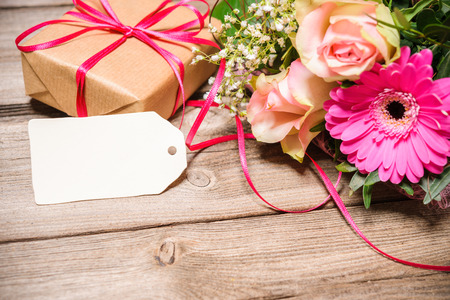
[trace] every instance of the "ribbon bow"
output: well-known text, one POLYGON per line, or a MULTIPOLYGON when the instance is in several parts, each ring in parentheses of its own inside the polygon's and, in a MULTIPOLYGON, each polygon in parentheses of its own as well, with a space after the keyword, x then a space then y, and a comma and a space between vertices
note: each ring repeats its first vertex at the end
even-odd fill
POLYGON ((77 93, 76 105, 78 117, 84 117, 88 116, 84 93, 86 73, 102 59, 120 46, 130 37, 135 37, 153 49, 164 58, 171 68, 179 83, 178 93, 172 115, 176 112, 181 96, 184 108, 185 98, 183 83, 184 79, 184 65, 178 57, 157 45, 154 40, 164 40, 174 42, 182 42, 209 45, 221 49, 217 44, 209 40, 196 37, 204 27, 206 18, 209 14, 209 4, 204 0, 182 0, 172 6, 167 6, 172 1, 166 0, 133 27, 125 25, 120 21, 107 0, 99 0, 106 12, 105 14, 97 10, 80 0, 72 0, 79 12, 71 11, 65 13, 80 20, 69 20, 65 19, 46 21, 27 30, 17 37, 15 41, 17 48, 24 52, 29 52, 46 49, 60 45, 93 30, 99 30, 123 34, 119 39, 94 55, 81 64, 76 73, 77 93), (57 39, 36 45, 24 46, 19 45, 24 38, 43 27, 57 23, 76 24, 86 28, 57 39), (178 7, 185 7, 191 10, 198 18, 171 29, 158 31, 148 29, 158 23, 178 7), (197 8, 188 3, 198 1, 204 3, 208 8, 206 13, 202 15, 197 8), (195 31, 189 31, 198 25, 199 29, 195 31))

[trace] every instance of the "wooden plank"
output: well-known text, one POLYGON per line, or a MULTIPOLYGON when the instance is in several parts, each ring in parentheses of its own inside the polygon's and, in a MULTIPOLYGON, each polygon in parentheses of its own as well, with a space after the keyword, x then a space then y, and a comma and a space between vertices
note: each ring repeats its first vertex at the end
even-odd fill
MULTIPOLYGON (((32 118, 28 115, 13 117, 3 117, 0 126, 0 200, 0 241, 35 239, 137 228, 145 228, 174 223, 209 221, 267 214, 273 214, 253 193, 247 184, 241 170, 236 142, 230 142, 212 147, 198 153, 190 153, 188 157, 189 164, 186 172, 166 191, 160 195, 89 201, 47 206, 36 206, 33 197, 27 121, 32 118)), ((319 203, 327 194, 319 176, 310 161, 300 164, 281 152, 279 145, 270 145, 247 141, 249 166, 252 177, 260 192, 275 204, 286 209, 305 209, 319 203)), ((198 141, 233 132, 233 122, 226 111, 211 110, 200 130, 198 141)), ((337 177, 337 172, 328 157, 313 147, 310 152, 334 181, 337 177)), ((362 201, 359 195, 347 199, 349 178, 346 176, 341 185, 341 193, 349 205, 361 205, 362 201)), ((374 202, 403 199, 399 194, 392 192, 376 194, 374 202)), ((199 109, 189 109, 186 115, 183 129, 185 133, 190 128, 199 109)), ((179 112, 172 122, 178 126, 181 117, 179 112)))
POLYGON ((0 3, 0 8, 11 8, 34 7, 32 8, 38 7, 45 6, 43 7, 52 6, 52 7, 59 6, 73 6, 73 4, 72 0, 2 0, 0 3))
MULTIPOLYGON (((25 7, 34 8, 42 6, 48 7, 47 6, 53 7, 58 6, 73 6, 73 0, 2 0, 0 3, 0 9, 11 8, 21 8, 25 7)), ((192 2, 194 3, 188 3, 200 9, 202 9, 202 13, 206 12, 203 7, 205 5, 198 5, 201 3, 192 2)), ((212 7, 216 1, 214 0, 206 0, 209 4, 212 7)), ((175 0, 172 2, 179 2, 179 0, 175 0)))
POLYGON ((20 58, 20 52, 16 47, 14 41, 18 35, 27 29, 44 21, 61 17, 68 9, 68 7, 46 7, 48 8, 18 9, 14 9, 0 10, 0 68, 2 71, 0 74, 0 105, 11 104, 24 104, 30 102, 30 97, 26 96, 23 80, 22 69, 20 58))
MULTIPOLYGON (((375 253, 346 224, 335 208, 299 215, 285 214, 206 223, 188 224, 150 229, 27 242, 0 244, 0 293, 5 299, 86 298, 132 298, 194 299, 203 298, 233 299, 302 297, 309 299, 360 299, 364 298, 385 299, 447 299, 450 292, 450 274, 418 269, 395 263, 375 253)), ((353 207, 349 210, 361 228, 374 243, 392 255, 417 262, 435 264, 450 264, 450 258, 447 249, 450 242, 449 211, 433 212, 412 201, 389 205, 374 205, 370 212, 361 207, 353 207)))

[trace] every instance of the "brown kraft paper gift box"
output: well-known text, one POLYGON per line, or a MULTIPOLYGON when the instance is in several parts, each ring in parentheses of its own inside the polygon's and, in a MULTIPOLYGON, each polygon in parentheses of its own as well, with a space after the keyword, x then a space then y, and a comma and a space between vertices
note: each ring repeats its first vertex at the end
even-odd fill
MULTIPOLYGON (((147 111, 155 111, 165 118, 169 118, 174 107, 179 84, 172 70, 166 60, 150 47, 134 37, 130 37, 122 45, 100 61, 87 73, 85 87, 85 97, 89 116, 147 111)), ((94 30, 56 47, 21 54, 26 93, 30 96, 62 111, 71 116, 77 116, 76 101, 76 71, 83 62, 122 37, 119 33, 94 30)), ((185 66, 184 88, 186 99, 215 71, 216 66, 203 61, 193 65, 189 64, 195 55, 191 52, 193 46, 209 54, 217 51, 214 47, 203 45, 154 41, 161 47, 177 56, 185 66)), ((125 25, 133 26, 158 7, 161 1, 137 0, 128 1, 118 0, 109 0, 110 4, 121 22, 125 25)), ((73 33, 83 27, 64 24, 55 24, 47 27, 23 44, 30 45, 46 42, 73 33)), ((148 29, 153 31, 173 28, 194 19, 196 15, 184 6, 176 9, 163 20, 148 29)), ((196 37, 214 40, 206 26, 196 37)), ((99 1, 84 1, 99 11, 105 12, 99 1)), ((61 19, 76 19, 68 14, 61 19)), ((182 104, 181 98, 178 105, 182 104)))

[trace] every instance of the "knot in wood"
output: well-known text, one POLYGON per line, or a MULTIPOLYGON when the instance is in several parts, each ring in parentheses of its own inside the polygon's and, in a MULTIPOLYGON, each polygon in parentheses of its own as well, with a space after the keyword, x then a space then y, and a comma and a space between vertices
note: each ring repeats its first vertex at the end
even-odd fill
POLYGON ((159 263, 159 265, 165 267, 163 266, 172 265, 175 261, 175 254, 176 250, 175 243, 171 241, 165 241, 161 246, 159 250, 159 252, 157 256, 155 256, 155 260, 159 263))
POLYGON ((196 170, 189 170, 187 174, 187 180, 193 185, 199 187, 205 187, 209 185, 211 181, 211 180, 208 175, 203 172, 204 171, 196 170))

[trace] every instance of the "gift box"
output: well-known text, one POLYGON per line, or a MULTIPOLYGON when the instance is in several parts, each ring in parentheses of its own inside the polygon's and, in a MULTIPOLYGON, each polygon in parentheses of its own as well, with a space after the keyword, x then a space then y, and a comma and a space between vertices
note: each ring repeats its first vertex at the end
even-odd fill
MULTIPOLYGON (((96 115, 138 112, 145 111, 155 111, 166 119, 171 116, 176 101, 179 83, 167 61, 151 47, 134 37, 129 37, 126 41, 111 53, 102 59, 91 69, 87 72, 84 95, 89 116, 96 115)), ((22 53, 22 63, 26 94, 72 116, 77 116, 76 98, 77 94, 76 72, 80 65, 92 56, 121 38, 123 34, 113 31, 93 30, 63 44, 48 49, 22 53)), ((192 51, 193 46, 208 54, 218 50, 211 46, 155 40, 157 45, 179 58, 185 66, 184 90, 186 99, 215 71, 216 66, 202 60, 194 66, 190 64, 195 55, 192 51)), ((111 7, 121 22, 125 25, 134 26, 159 6, 160 1, 132 0, 134 1, 110 0, 111 7)), ((24 45, 35 45, 66 36, 82 29, 81 25, 60 23, 48 26, 24 43, 24 45)), ((179 7, 149 29, 155 31, 172 29, 197 17, 187 7, 179 7)), ((84 2, 104 14, 105 10, 98 0, 84 2)), ((195 37, 212 40, 214 39, 206 27, 195 37)), ((63 15, 62 20, 77 20, 75 16, 63 15)), ((178 106, 183 103, 180 99, 178 106)))

